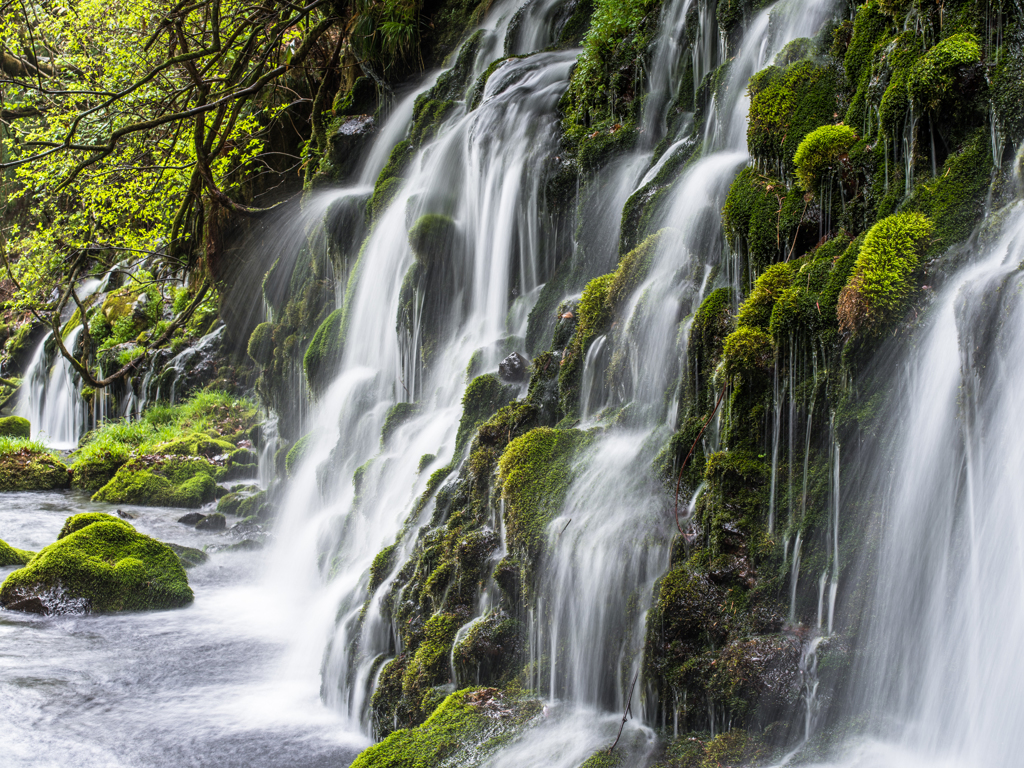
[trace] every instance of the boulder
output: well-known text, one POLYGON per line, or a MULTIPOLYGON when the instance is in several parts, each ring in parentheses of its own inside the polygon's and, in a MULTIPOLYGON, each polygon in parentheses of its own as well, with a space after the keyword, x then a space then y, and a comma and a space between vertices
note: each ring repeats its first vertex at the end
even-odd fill
POLYGON ((203 514, 196 512, 191 512, 177 519, 177 522, 190 526, 194 526, 205 517, 203 514))
POLYGON ((193 601, 193 594, 179 558, 169 546, 138 532, 128 523, 113 516, 99 513, 89 513, 68 518, 57 541, 42 550, 23 568, 11 573, 0 588, 0 605, 7 609, 49 614, 58 614, 175 608, 187 605, 193 601))
POLYGON ((26 442, 25 446, 0 455, 0 491, 50 490, 67 488, 69 484, 68 468, 55 456, 45 451, 37 450, 26 442))
POLYGON ((217 486, 214 478, 219 469, 203 458, 180 456, 141 456, 130 461, 121 467, 110 481, 94 494, 93 501, 123 504, 196 508, 217 499, 217 486))
POLYGON ((31 551, 23 550, 12 547, 0 539, 0 567, 15 566, 19 566, 27 564, 35 554, 31 551))
POLYGON ((226 526, 226 521, 225 516, 221 513, 214 513, 201 518, 195 525, 196 530, 219 531, 225 530, 226 526))
POLYGON ((0 419, 0 436, 17 438, 30 439, 31 433, 30 422, 25 418, 17 416, 9 416, 0 419))
POLYGON ((499 363, 499 376, 505 381, 513 383, 521 383, 527 378, 529 369, 529 360, 517 352, 513 352, 505 358, 499 363))

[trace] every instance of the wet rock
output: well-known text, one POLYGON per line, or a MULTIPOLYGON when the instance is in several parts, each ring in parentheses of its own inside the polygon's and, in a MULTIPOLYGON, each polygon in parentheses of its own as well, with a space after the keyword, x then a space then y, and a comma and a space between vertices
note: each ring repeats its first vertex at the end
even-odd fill
POLYGON ((177 522, 190 526, 194 526, 205 517, 203 514, 196 512, 192 512, 178 518, 177 522))
POLYGON ((130 524, 111 515, 99 513, 87 513, 68 518, 57 541, 42 550, 23 568, 12 573, 0 588, 0 606, 10 609, 54 615, 173 608, 192 603, 193 594, 179 558, 170 547, 135 530, 130 524))
POLYGON ((70 483, 68 468, 57 458, 48 452, 35 450, 26 446, 0 456, 0 491, 49 490, 67 488, 70 483))
POLYGON ((505 381, 512 383, 521 383, 526 379, 529 368, 529 360, 517 352, 513 352, 500 362, 499 367, 499 376, 505 381))
POLYGON ((201 518, 195 525, 196 530, 217 531, 221 531, 226 529, 226 521, 225 516, 221 513, 214 513, 201 518))
POLYGON ((200 565, 208 561, 208 554, 202 550, 171 543, 166 544, 177 556, 183 567, 187 569, 200 565))
POLYGON ((125 510, 117 509, 116 514, 121 518, 126 520, 130 520, 137 519, 138 515, 131 512, 125 510))

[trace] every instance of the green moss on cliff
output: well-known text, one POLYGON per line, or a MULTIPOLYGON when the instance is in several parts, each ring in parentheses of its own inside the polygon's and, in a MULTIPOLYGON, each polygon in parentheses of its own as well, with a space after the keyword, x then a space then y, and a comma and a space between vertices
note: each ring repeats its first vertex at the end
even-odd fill
POLYGON ((340 308, 333 311, 320 325, 314 334, 303 357, 303 368, 310 391, 316 396, 321 395, 332 379, 340 362, 343 349, 342 327, 344 310, 340 308))
POLYGON ((12 547, 4 541, 0 540, 0 567, 19 566, 27 564, 36 553, 12 547))

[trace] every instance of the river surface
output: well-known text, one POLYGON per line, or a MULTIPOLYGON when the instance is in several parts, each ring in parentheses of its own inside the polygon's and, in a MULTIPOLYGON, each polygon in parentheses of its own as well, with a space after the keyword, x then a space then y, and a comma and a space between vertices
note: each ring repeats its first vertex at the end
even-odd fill
MULTIPOLYGON (((138 517, 130 521, 138 530, 161 540, 209 550, 209 561, 188 571, 196 602, 186 609, 109 615, 45 617, 0 609, 0 766, 101 768, 211 766, 219 768, 344 768, 369 743, 319 700, 319 656, 293 641, 303 601, 285 599, 265 581, 264 551, 215 551, 237 541, 228 533, 200 532, 175 521, 187 510, 120 506, 138 517)), ((37 550, 54 541, 66 517, 85 511, 116 511, 111 506, 91 503, 85 493, 73 492, 0 494, 0 538, 18 548, 37 550)), ((0 567, 0 580, 15 569, 0 567)))

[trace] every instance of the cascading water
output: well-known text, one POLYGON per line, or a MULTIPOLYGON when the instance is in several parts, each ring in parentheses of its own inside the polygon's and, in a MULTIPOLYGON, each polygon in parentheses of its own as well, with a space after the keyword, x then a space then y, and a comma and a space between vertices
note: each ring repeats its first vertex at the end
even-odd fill
MULTIPOLYGON (((466 365, 479 349, 478 369, 494 369, 503 337, 525 334, 525 311, 507 311, 534 300, 554 261, 541 238, 543 160, 555 153, 555 109, 576 56, 571 50, 506 61, 489 78, 477 109, 459 109, 439 126, 437 137, 417 154, 398 194, 372 230, 353 271, 345 305, 346 340, 339 373, 305 421, 312 429, 283 507, 271 581, 291 595, 310 595, 294 659, 317 658, 317 645, 330 635, 323 668, 323 697, 369 733, 368 700, 388 659, 404 652, 383 599, 396 573, 386 573, 367 603, 365 599, 371 561, 404 527, 416 532, 433 514, 433 499, 408 518, 433 469, 451 461, 466 365), (425 214, 449 215, 458 226, 448 243, 454 268, 444 278, 443 322, 428 359, 423 359, 423 302, 437 299, 419 292, 397 338, 392 326, 402 300, 401 281, 414 262, 405 233, 425 214), (416 400, 418 409, 380 445, 378 437, 392 404, 416 400)), ((649 278, 632 294, 617 347, 627 351, 621 385, 609 404, 635 403, 639 415, 636 428, 599 434, 579 460, 579 476, 570 488, 562 515, 547 528, 551 555, 543 565, 532 627, 537 668, 547 665, 537 683, 558 714, 528 739, 493 758, 493 765, 509 765, 538 749, 547 749, 548 765, 570 765, 612 738, 641 659, 645 613, 655 580, 667 567, 668 545, 671 515, 660 489, 638 467, 647 466, 674 424, 668 407, 685 352, 678 342, 678 323, 697 308, 723 250, 717 217, 732 178, 745 161, 746 80, 789 40, 815 30, 829 8, 823 1, 810 8, 790 4, 760 13, 732 68, 732 86, 722 90, 714 126, 702 154, 677 185, 660 223, 669 228, 655 252, 649 278), (551 748, 572 730, 576 744, 554 757, 551 748), (628 518, 641 539, 625 541, 620 531, 628 518)), ((510 9, 496 8, 475 60, 479 72, 500 48, 510 9)), ((627 730, 631 751, 640 759, 653 747, 653 733, 633 723, 627 730)), ((516 46, 534 38, 524 24, 551 16, 534 8, 514 25, 516 46)), ((416 537, 404 534, 390 557, 396 567, 410 556, 416 537)), ((645 153, 626 163, 621 174, 634 180, 645 153)), ((638 689, 633 707, 639 713, 644 705, 638 689)), ((737 270, 725 269, 724 277, 735 282, 737 270)), ((591 414, 604 403, 589 404, 591 414)))
MULTIPOLYGON (((15 410, 16 414, 30 420, 32 439, 43 440, 53 448, 64 449, 75 448, 88 423, 88 410, 80 394, 81 382, 68 360, 61 355, 47 349, 47 343, 53 341, 48 333, 39 344, 26 371, 20 395, 15 410)), ((69 332, 64 340, 66 346, 74 348, 83 326, 77 326, 69 332)))
POLYGON ((1019 203, 1007 216, 1005 228, 974 265, 962 269, 944 285, 896 377, 895 405, 888 421, 896 452, 870 471, 884 505, 883 531, 878 554, 876 580, 845 707, 871 715, 870 737, 846 746, 834 765, 867 767, 895 765, 1016 766, 1024 749, 1020 724, 1024 716, 1019 694, 1024 682, 1020 659, 1024 649, 1024 579, 1020 556, 1024 528, 1019 509, 1024 418, 1017 384, 1024 345, 1024 312, 1021 307, 1019 265, 1024 252, 1024 211, 1019 203))

